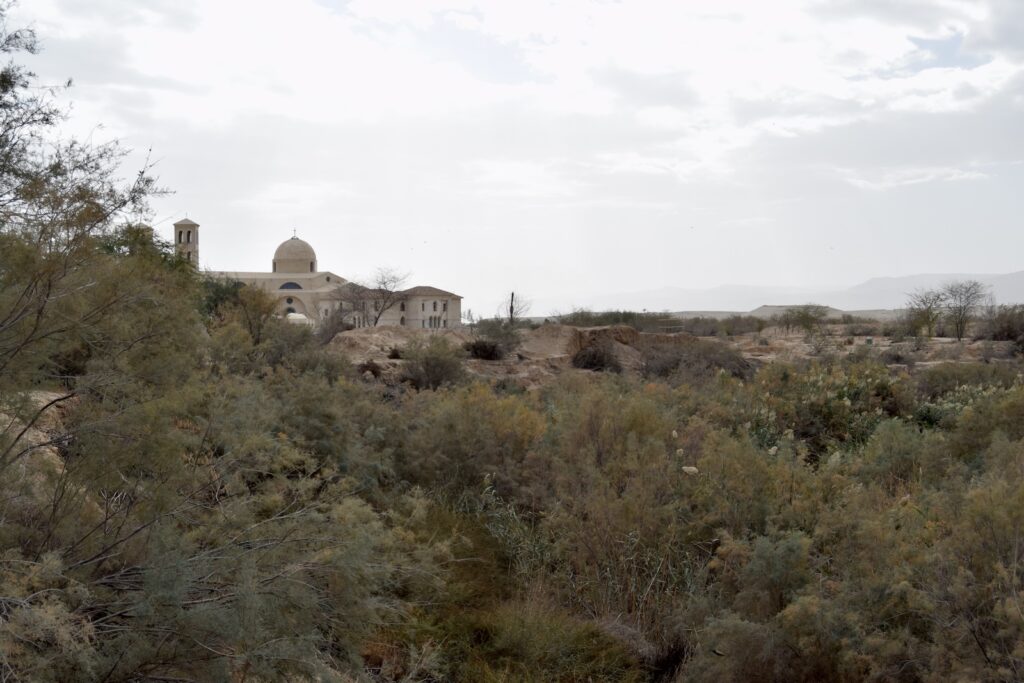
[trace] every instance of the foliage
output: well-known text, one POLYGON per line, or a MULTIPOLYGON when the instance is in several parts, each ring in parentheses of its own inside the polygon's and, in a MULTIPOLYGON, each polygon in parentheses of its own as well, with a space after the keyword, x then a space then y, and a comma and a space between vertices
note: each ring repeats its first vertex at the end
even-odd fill
POLYGON ((574 354, 571 360, 573 367, 589 370, 611 372, 617 373, 622 371, 622 366, 615 354, 613 343, 608 340, 598 340, 600 341, 585 346, 574 354))
POLYGON ((405 347, 402 351, 404 362, 402 379, 418 389, 430 389, 435 390, 447 384, 455 384, 462 380, 464 373, 462 365, 462 351, 440 336, 433 336, 427 343, 417 340, 405 347))
POLYGON ((502 344, 493 340, 478 338, 465 343, 464 348, 470 357, 481 360, 486 360, 493 361, 502 360, 505 356, 505 350, 502 344))
MULTIPOLYGON (((946 364, 899 373, 868 357, 749 368, 708 340, 646 349, 647 375, 567 372, 534 391, 502 394, 483 383, 461 382, 461 353, 439 337, 402 351, 414 390, 355 381, 346 362, 303 327, 283 322, 254 290, 205 281, 128 214, 150 184, 113 182, 116 154, 80 147, 59 153, 72 165, 39 162, 37 143, 54 118, 17 66, 0 81, 0 115, 16 118, 13 137, 1 139, 0 300, 0 679, 42 681, 370 680, 379 681, 830 681, 1017 680, 1024 671, 1024 389, 1019 362, 946 364)), ((1 48, 31 47, 30 34, 6 35, 1 48)))
POLYGON ((754 373, 751 364, 732 348, 717 341, 680 338, 646 340, 641 346, 643 361, 642 373, 647 377, 667 379, 677 382, 702 383, 723 372, 740 379, 748 378, 754 373))

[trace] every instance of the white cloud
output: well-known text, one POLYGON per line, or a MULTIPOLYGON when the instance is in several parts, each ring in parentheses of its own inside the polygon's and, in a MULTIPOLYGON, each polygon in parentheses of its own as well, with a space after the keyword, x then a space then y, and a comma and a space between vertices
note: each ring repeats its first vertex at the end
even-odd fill
MULTIPOLYGON (((857 221, 878 225, 882 199, 896 233, 946 219, 933 206, 960 200, 955 187, 987 188, 988 202, 1010 216, 1021 207, 1012 187, 1023 132, 1024 34, 1008 30, 1024 19, 1015 0, 715 0, 606 2, 598 0, 325 0, 193 2, 102 0, 85 12, 76 0, 36 0, 18 7, 18 18, 34 22, 50 50, 31 62, 49 82, 76 76, 75 114, 67 129, 93 135, 95 122, 140 149, 154 145, 166 181, 178 194, 157 204, 165 214, 188 210, 212 230, 247 230, 259 238, 245 241, 204 236, 205 261, 244 270, 264 264, 262 249, 301 220, 328 264, 328 249, 338 248, 341 272, 353 252, 380 254, 379 237, 401 247, 387 252, 402 268, 487 301, 530 270, 526 289, 557 289, 568 271, 581 288, 605 286, 605 267, 637 282, 630 289, 759 281, 796 283, 822 277, 856 279, 906 267, 899 258, 877 255, 877 272, 865 273, 855 260, 799 271, 809 259, 834 259, 835 243, 857 252, 857 221), (573 247, 587 243, 586 264, 540 253, 537 245, 573 247), (512 233, 520 238, 494 255, 479 235, 512 233), (460 258, 429 245, 453 240, 463 246, 460 258), (915 187, 943 193, 927 205, 915 187), (698 251, 683 267, 669 255, 698 251), (834 231, 827 240, 809 239, 820 230, 834 231), (665 247, 652 258, 649 245, 660 240, 665 247)), ((991 270, 1006 264, 1007 248, 954 269, 991 270)), ((990 235, 1024 248, 1024 237, 1008 234, 1009 218, 988 221, 990 235)), ((934 243, 934 259, 964 258, 934 243)))

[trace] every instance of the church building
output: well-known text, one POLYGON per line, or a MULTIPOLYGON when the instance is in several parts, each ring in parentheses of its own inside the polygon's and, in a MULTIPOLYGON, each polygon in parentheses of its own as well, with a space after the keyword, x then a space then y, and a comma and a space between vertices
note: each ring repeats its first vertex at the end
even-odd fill
MULTIPOLYGON (((242 272, 208 271, 208 276, 239 281, 245 285, 262 289, 278 301, 279 315, 293 321, 316 325, 340 309, 345 320, 358 327, 378 325, 399 326, 426 329, 440 329, 458 327, 461 322, 461 296, 435 287, 417 286, 392 293, 370 289, 349 281, 333 272, 320 270, 314 249, 305 241, 294 236, 281 244, 275 251, 270 272, 242 272)), ((174 223, 174 241, 176 252, 199 267, 199 224, 187 218, 174 223)))

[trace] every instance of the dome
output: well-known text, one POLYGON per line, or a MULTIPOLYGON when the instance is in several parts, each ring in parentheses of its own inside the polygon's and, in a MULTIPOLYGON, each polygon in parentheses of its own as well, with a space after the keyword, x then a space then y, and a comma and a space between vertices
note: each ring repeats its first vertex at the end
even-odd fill
POLYGON ((275 252, 273 262, 273 272, 289 273, 308 272, 316 272, 316 255, 311 245, 297 237, 293 237, 280 245, 275 252))

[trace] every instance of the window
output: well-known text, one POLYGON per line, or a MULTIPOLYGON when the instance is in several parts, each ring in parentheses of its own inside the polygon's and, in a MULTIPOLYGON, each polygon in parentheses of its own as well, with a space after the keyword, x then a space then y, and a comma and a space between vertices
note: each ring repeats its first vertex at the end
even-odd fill
POLYGON ((190 230, 186 232, 186 241, 187 243, 191 243, 191 230, 190 230))
POLYGON ((434 301, 432 305, 433 306, 433 310, 435 313, 438 309, 438 302, 436 301, 434 301))
POLYGON ((178 235, 178 240, 177 240, 179 244, 183 242, 183 231, 181 230, 179 230, 178 235))
POLYGON ((400 311, 404 312, 406 310, 405 303, 406 302, 401 302, 400 305, 400 311))
POLYGON ((286 290, 300 290, 303 288, 298 283, 289 281, 281 285, 279 289, 286 290))
POLYGON ((425 302, 421 302, 421 311, 425 311, 425 302))
POLYGON ((443 302, 443 306, 442 310, 445 312, 447 312, 448 308, 448 302, 447 300, 443 302))
POLYGON ((404 316, 403 315, 400 319, 400 324, 401 326, 405 326, 406 324, 406 320, 404 316))
POLYGON ((447 326, 447 319, 446 319, 442 321, 442 327, 446 328, 447 326))
POLYGON ((326 276, 326 281, 329 282, 331 281, 331 277, 330 276, 326 276))
POLYGON ((289 297, 285 299, 287 304, 292 304, 294 303, 293 298, 289 297))
POLYGON ((277 265, 275 260, 273 263, 272 271, 274 272, 277 272, 277 265))
POLYGON ((310 262, 310 272, 315 272, 315 262, 310 262))

